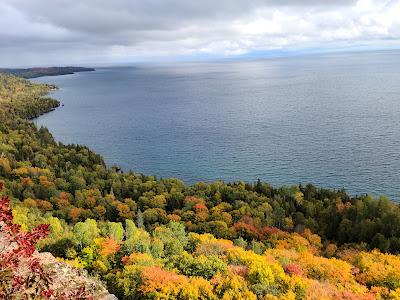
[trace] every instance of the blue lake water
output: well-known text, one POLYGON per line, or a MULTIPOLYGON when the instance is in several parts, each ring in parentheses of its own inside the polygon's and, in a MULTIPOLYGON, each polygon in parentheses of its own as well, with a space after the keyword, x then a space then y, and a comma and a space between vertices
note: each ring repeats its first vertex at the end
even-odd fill
POLYGON ((353 194, 359 193, 384 194, 400 201, 400 51, 315 55, 299 57, 229 62, 201 63, 179 63, 167 65, 140 65, 128 67, 99 68, 95 71, 63 76, 38 78, 33 81, 57 84, 61 89, 53 93, 65 106, 41 117, 35 122, 49 128, 57 140, 67 143, 85 144, 104 156, 109 165, 115 164, 127 170, 165 177, 177 177, 188 183, 217 180, 234 181, 238 180, 253 181, 259 178, 275 185, 303 183, 313 183, 323 187, 336 188, 344 187, 353 194))

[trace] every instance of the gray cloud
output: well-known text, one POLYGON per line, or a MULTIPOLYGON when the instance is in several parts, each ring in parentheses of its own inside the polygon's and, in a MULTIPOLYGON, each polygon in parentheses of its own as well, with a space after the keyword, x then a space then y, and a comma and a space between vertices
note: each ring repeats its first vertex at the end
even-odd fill
POLYGON ((287 0, 235 0, 204 0, 200 1, 170 0, 86 0, 78 1, 56 0, 0 0, 0 65, 17 65, 60 64, 105 62, 149 59, 155 57, 170 57, 198 55, 225 56, 278 49, 331 48, 361 44, 369 44, 378 46, 388 40, 395 44, 400 38, 400 0, 385 1, 381 0, 338 1, 304 0, 293 1, 287 0))

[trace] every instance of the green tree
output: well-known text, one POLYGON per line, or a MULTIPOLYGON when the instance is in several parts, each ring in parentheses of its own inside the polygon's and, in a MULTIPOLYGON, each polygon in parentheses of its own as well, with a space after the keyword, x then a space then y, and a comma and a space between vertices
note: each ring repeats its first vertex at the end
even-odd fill
POLYGON ((125 231, 121 223, 111 222, 106 222, 106 235, 114 240, 118 242, 120 242, 123 240, 125 231))
POLYGON ((99 237, 100 233, 100 231, 95 220, 91 219, 88 219, 84 222, 79 222, 74 225, 73 230, 74 233, 80 247, 82 249, 85 247, 90 246, 95 238, 99 237))
POLYGON ((137 216, 137 218, 136 223, 138 228, 144 228, 144 225, 143 214, 140 209, 138 209, 137 216))
POLYGON ((132 220, 128 219, 126 219, 125 222, 125 235, 126 239, 127 239, 131 238, 138 229, 138 228, 132 220))

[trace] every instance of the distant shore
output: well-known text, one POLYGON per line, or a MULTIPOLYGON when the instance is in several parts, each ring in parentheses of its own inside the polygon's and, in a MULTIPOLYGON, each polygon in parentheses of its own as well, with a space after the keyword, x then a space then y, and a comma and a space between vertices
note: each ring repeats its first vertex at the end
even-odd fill
POLYGON ((70 66, 68 67, 56 67, 34 68, 17 68, 13 69, 5 68, 0 68, 0 73, 9 74, 28 79, 31 78, 36 78, 46 76, 53 76, 73 74, 78 72, 82 72, 95 71, 95 68, 77 67, 70 66))

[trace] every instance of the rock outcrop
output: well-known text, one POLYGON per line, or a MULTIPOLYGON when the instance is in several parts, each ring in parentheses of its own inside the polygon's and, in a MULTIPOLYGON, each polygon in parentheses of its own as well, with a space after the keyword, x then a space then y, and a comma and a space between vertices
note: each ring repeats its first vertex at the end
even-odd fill
POLYGON ((94 296, 94 299, 103 300, 117 300, 116 297, 108 292, 104 284, 97 278, 90 276, 89 275, 86 270, 75 268, 63 262, 56 259, 51 253, 45 252, 41 253, 37 252, 33 256, 37 258, 44 269, 52 274, 52 282, 50 288, 55 291, 59 292, 61 294, 67 294, 71 290, 75 291, 80 289, 84 290, 89 294, 94 296))

